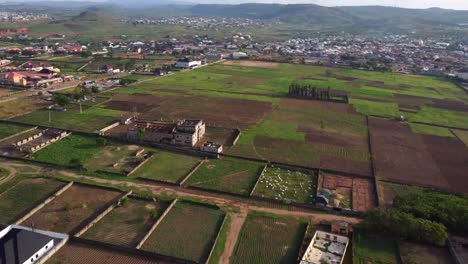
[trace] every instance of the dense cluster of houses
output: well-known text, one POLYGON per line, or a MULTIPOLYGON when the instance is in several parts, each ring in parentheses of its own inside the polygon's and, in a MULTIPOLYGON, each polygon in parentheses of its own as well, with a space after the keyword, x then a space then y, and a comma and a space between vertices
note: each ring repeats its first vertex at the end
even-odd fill
POLYGON ((43 13, 20 12, 1 11, 0 12, 0 22, 21 22, 39 20, 46 20, 50 17, 47 14, 43 13))
POLYGON ((54 67, 40 62, 27 62, 22 65, 18 67, 4 67, 0 75, 0 83, 5 86, 12 88, 46 88, 54 84, 61 83, 74 80, 74 76, 70 75, 60 75, 60 69, 54 67))

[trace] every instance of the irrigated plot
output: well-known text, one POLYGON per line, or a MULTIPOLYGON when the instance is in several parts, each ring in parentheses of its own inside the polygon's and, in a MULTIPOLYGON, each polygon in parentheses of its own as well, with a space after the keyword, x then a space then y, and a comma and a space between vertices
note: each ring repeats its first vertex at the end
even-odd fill
POLYGON ((34 214, 22 224, 26 226, 33 226, 39 229, 48 230, 61 233, 70 233, 84 221, 91 217, 100 210, 108 206, 118 198, 122 193, 118 191, 111 190, 87 185, 74 184, 63 193, 34 214))
POLYGON ((254 195, 262 197, 280 200, 288 202, 291 201, 299 203, 309 204, 313 202, 315 195, 317 184, 317 178, 312 171, 308 171, 292 170, 284 168, 271 166, 266 168, 258 183, 254 192, 254 195))
POLYGON ((148 251, 164 255, 177 257, 201 263, 205 262, 214 243, 224 217, 224 213, 217 208, 207 205, 189 202, 178 202, 175 205, 148 239, 143 245, 142 249, 148 251))
POLYGON ((200 158, 193 156, 186 155, 163 151, 159 151, 154 154, 152 159, 146 163, 134 173, 133 172, 132 177, 136 177, 172 183, 178 183, 200 162, 200 158))
POLYGON ((235 264, 254 263, 258 264, 293 263, 297 262, 299 251, 306 229, 306 224, 293 220, 284 219, 261 216, 249 215, 246 220, 239 236, 235 250, 233 254, 231 263, 235 264))
POLYGON ((248 196, 255 184, 264 166, 262 163, 236 159, 225 158, 223 159, 208 160, 188 179, 188 185, 206 189, 215 190, 236 194, 244 195, 248 196))
POLYGON ((0 193, 0 224, 10 224, 24 212, 31 209, 42 200, 48 197, 66 184, 63 182, 42 178, 37 178, 33 179, 26 179, 19 182, 15 185, 0 193))
POLYGON ((122 200, 120 204, 97 223, 83 235, 84 238, 103 242, 113 244, 130 247, 135 247, 142 239, 168 206, 168 203, 164 202, 156 202, 149 200, 145 200, 132 198, 122 200))
POLYGON ((50 264, 84 264, 82 263, 91 264, 134 264, 173 264, 169 261, 159 260, 152 257, 142 256, 141 254, 121 252, 122 251, 99 246, 81 243, 73 241, 68 243, 56 253, 45 263, 50 264))
POLYGON ((356 232, 354 235, 354 248, 353 256, 354 260, 353 263, 360 264, 374 263, 389 264, 394 264, 399 263, 398 251, 396 241, 387 238, 369 234, 364 234, 361 232, 356 232))

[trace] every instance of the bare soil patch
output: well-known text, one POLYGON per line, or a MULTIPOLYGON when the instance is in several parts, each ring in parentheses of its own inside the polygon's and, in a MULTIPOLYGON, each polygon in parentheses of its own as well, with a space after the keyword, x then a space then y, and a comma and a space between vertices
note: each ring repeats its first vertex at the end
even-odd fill
POLYGON ((423 97, 415 96, 400 94, 396 94, 394 95, 398 104, 400 108, 416 110, 420 110, 421 107, 425 105, 432 103, 432 99, 423 97))
POLYGON ((302 109, 307 110, 325 109, 331 111, 343 113, 359 114, 355 110, 353 106, 348 104, 340 103, 325 102, 316 100, 306 100, 287 98, 280 101, 280 107, 289 108, 289 107, 302 109))
POLYGON ((468 112, 468 105, 460 101, 456 101, 447 99, 433 99, 431 104, 429 105, 438 108, 456 111, 468 112))
POLYGON ((99 210, 108 205, 121 194, 120 192, 87 185, 74 184, 62 194, 33 215, 23 223, 26 226, 34 226, 35 228, 63 233, 67 233, 71 232, 83 222, 94 214, 99 210))
POLYGON ((344 134, 337 133, 326 131, 322 131, 314 128, 302 126, 298 128, 298 131, 305 134, 305 139, 306 143, 313 144, 319 143, 335 145, 347 148, 351 148, 362 149, 366 150, 368 147, 366 138, 344 134))
POLYGON ((170 264, 174 262, 160 260, 150 257, 143 256, 139 254, 133 254, 107 248, 100 247, 95 245, 89 245, 73 241, 68 243, 51 258, 47 263, 50 264, 60 263, 75 264, 80 264, 84 263, 89 264, 126 264, 130 263, 135 264, 170 264))
POLYGON ((275 68, 280 64, 278 63, 272 62, 254 61, 245 60, 242 60, 238 61, 228 61, 224 62, 224 65, 229 65, 249 67, 253 67, 270 68, 275 68))
POLYGON ((413 183, 432 184, 440 186, 447 186, 447 182, 440 176, 440 172, 427 150, 423 141, 418 135, 412 133, 411 129, 405 124, 384 119, 369 117, 369 126, 371 141, 372 152, 374 158, 375 172, 377 176, 383 179, 413 183))

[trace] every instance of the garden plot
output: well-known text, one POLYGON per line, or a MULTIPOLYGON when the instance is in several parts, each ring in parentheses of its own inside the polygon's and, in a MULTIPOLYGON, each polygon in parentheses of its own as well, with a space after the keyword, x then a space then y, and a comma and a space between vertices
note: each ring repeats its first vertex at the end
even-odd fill
POLYGON ((174 183, 178 183, 200 162, 200 158, 192 156, 175 153, 171 152, 163 151, 158 151, 153 154, 152 159, 147 162, 134 173, 133 172, 132 177, 135 177, 165 182, 174 183))
POLYGON ((122 194, 121 192, 87 185, 74 184, 63 193, 34 214, 24 222, 22 224, 26 226, 33 226, 39 229, 48 230, 61 233, 69 233, 74 231, 80 224, 111 204, 122 194))
POLYGON ((91 171, 102 171, 121 174, 125 175, 132 171, 134 168, 144 160, 144 149, 138 146, 134 145, 110 145, 112 146, 107 146, 99 152, 91 159, 85 164, 85 168, 91 171))
POLYGON ((59 181, 42 178, 35 178, 33 179, 24 179, 0 193, 0 224, 10 224, 25 212, 31 209, 42 200, 48 197, 65 185, 65 183, 59 181))
POLYGON ((319 184, 318 193, 326 196, 329 200, 328 206, 346 209, 351 209, 360 212, 364 212, 375 207, 375 189, 373 180, 364 178, 356 178, 339 175, 330 174, 326 173, 322 173, 319 177, 319 184))
POLYGON ((189 186, 192 186, 205 189, 214 190, 241 195, 248 196, 253 188, 260 174, 264 167, 264 163, 255 162, 244 160, 228 158, 222 159, 207 160, 200 168, 191 176, 187 182, 189 186))
POLYGON ((205 262, 212 248, 225 214, 218 208, 203 204, 188 202, 179 202, 178 201, 143 245, 142 249, 148 251, 164 255, 176 257, 200 263, 205 262))
POLYGON ((236 264, 253 263, 260 264, 293 263, 297 262, 299 252, 306 229, 307 224, 293 220, 283 219, 275 217, 263 216, 259 216, 252 214, 247 217, 240 233, 235 250, 232 256, 231 263, 236 264))
POLYGON ((120 204, 97 223, 83 235, 84 238, 112 244, 130 247, 136 247, 136 246, 146 234, 168 206, 168 203, 164 202, 156 202, 149 200, 145 200, 134 198, 122 199, 120 204))
POLYGON ((309 171, 290 170, 285 168, 270 166, 264 171, 257 185, 253 195, 268 198, 289 202, 293 202, 307 204, 312 204, 315 196, 317 181, 316 176, 313 172, 309 171))

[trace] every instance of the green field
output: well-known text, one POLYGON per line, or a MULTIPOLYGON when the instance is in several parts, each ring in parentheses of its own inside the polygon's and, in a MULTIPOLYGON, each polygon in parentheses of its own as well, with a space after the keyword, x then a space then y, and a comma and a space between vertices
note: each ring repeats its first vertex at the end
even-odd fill
POLYGON ((249 215, 246 220, 239 236, 236 247, 231 260, 232 264, 242 263, 271 264, 280 263, 284 264, 289 263, 296 263, 300 248, 306 229, 306 224, 294 220, 290 220, 265 216, 261 216, 249 215))
POLYGON ((0 123, 0 139, 2 139, 12 135, 16 134, 29 128, 30 127, 20 125, 4 123, 0 123))
POLYGON ((392 264, 399 263, 399 260, 396 241, 382 237, 369 235, 359 232, 355 232, 354 237, 354 254, 353 263, 356 264, 377 263, 386 264, 392 264))
POLYGON ((264 166, 265 165, 261 163, 229 158, 220 159, 210 160, 204 163, 187 181, 188 185, 206 189, 215 190, 248 196, 255 184, 264 166))
POLYGON ((452 130, 461 141, 465 143, 464 144, 468 147, 468 131, 458 130, 454 130, 456 129, 452 130))
POLYGON ((88 104, 92 104, 91 102, 82 104, 82 113, 80 113, 80 109, 78 104, 71 104, 66 107, 67 111, 61 111, 41 109, 15 118, 14 120, 26 123, 37 125, 51 126, 64 129, 80 130, 85 131, 93 132, 103 128, 117 121, 121 112, 97 106, 90 107, 88 104), (50 119, 48 118, 50 113, 50 119))
POLYGON ((197 157, 164 151, 157 151, 153 156, 152 160, 151 160, 146 163, 134 173, 133 172, 132 177, 136 177, 155 180, 173 183, 177 183, 181 181, 198 163, 201 160, 197 157))
POLYGON ((171 210, 160 224, 143 245, 141 249, 162 254, 177 257, 201 263, 205 262, 213 245, 224 217, 224 213, 219 209, 207 205, 188 202, 178 202, 171 210))
POLYGON ((143 156, 136 157, 135 154, 143 148, 135 145, 111 145, 104 148, 85 164, 85 168, 90 171, 95 171, 99 170, 114 173, 119 173, 125 175, 135 168, 139 163, 143 161, 143 156))
POLYGON ((10 224, 26 211, 32 209, 37 203, 51 195, 65 184, 58 181, 40 178, 34 179, 26 179, 19 182, 12 187, 0 193, 0 224, 10 224))
POLYGON ((292 201, 300 203, 308 204, 313 202, 315 196, 317 185, 317 176, 312 172, 305 172, 297 171, 275 167, 268 167, 259 181, 253 195, 285 201, 292 201))
POLYGON ((73 134, 55 143, 50 145, 43 149, 33 154, 32 158, 36 160, 50 163, 65 166, 71 165, 70 161, 74 160, 78 160, 80 164, 84 165, 85 163, 94 158, 96 154, 100 152, 104 147, 98 147, 96 143, 96 138, 94 137, 81 136, 73 134))
POLYGON ((446 128, 433 126, 420 124, 410 123, 409 124, 409 125, 411 129, 414 133, 437 136, 444 137, 454 137, 454 135, 450 130, 446 128))
POLYGON ((135 247, 142 239, 168 206, 168 204, 164 202, 155 202, 148 200, 142 200, 133 198, 129 198, 114 209, 98 222, 83 235, 84 238, 122 246, 135 247))

